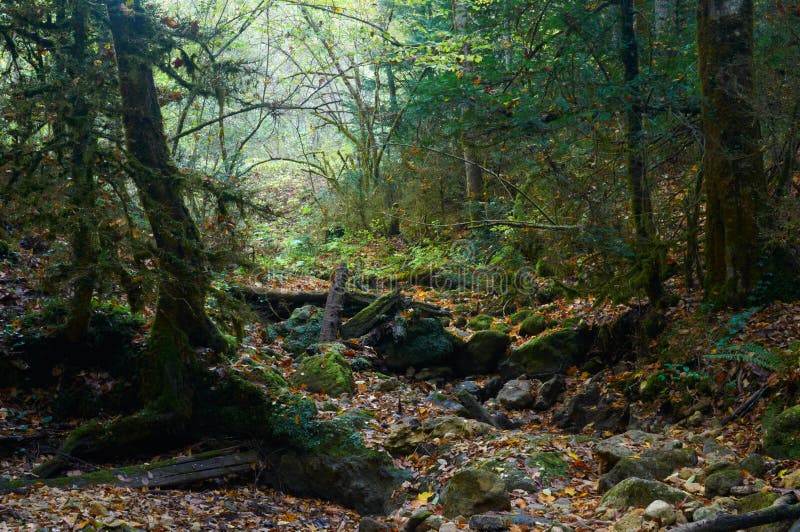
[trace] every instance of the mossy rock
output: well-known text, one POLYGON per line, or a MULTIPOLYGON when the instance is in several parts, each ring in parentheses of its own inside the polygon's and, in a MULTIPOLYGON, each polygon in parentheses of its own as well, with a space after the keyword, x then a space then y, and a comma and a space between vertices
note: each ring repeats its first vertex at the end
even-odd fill
POLYGON ((475 331, 479 331, 486 330, 490 329, 494 319, 493 317, 487 314, 480 314, 469 320, 467 325, 469 329, 475 331))
POLYGON ((495 372, 503 359, 511 340, 506 334, 491 330, 483 330, 474 334, 466 344, 456 362, 457 372, 462 375, 488 373, 495 372))
POLYGON ((631 506, 646 506, 656 500, 662 500, 671 504, 691 500, 691 496, 687 493, 657 481, 632 477, 621 481, 603 496, 601 504, 611 508, 623 508, 631 506))
POLYGON ((442 495, 443 512, 446 517, 453 518, 460 515, 466 517, 490 511, 497 511, 510 510, 510 497, 506 483, 497 474, 483 469, 473 468, 460 471, 455 474, 445 488, 442 495))
POLYGON ((610 471, 599 480, 599 488, 601 492, 607 491, 624 479, 633 477, 651 480, 662 480, 678 468, 697 465, 697 457, 693 449, 679 449, 652 449, 645 452, 640 457, 632 456, 625 457, 619 460, 610 471))
POLYGON ((0 260, 8 259, 13 257, 10 245, 6 242, 0 239, 0 260))
POLYGON ((522 323, 523 321, 534 313, 534 311, 530 309, 524 309, 519 311, 515 312, 510 316, 509 320, 512 325, 516 325, 522 323))
POLYGON ((540 487, 535 480, 530 477, 526 472, 510 462, 493 459, 481 462, 476 466, 480 469, 484 469, 500 477, 506 484, 508 490, 521 489, 533 493, 539 490, 540 487))
POLYGON ((306 305, 293 311, 289 319, 272 327, 269 333, 270 341, 279 336, 283 337, 282 345, 286 351, 296 355, 304 353, 307 348, 318 341, 323 317, 323 309, 310 305, 306 305))
POLYGON ((549 481, 554 479, 567 477, 569 472, 569 467, 562 457, 561 453, 555 452, 539 452, 529 456, 526 460, 526 466, 538 468, 540 477, 545 481, 549 481))
POLYGON ((773 419, 766 428, 764 436, 764 449, 766 454, 774 458, 783 459, 793 459, 800 458, 800 404, 787 409, 773 419))
MULTIPOLYGON (((769 507, 779 498, 779 494, 767 491, 766 493, 762 491, 744 497, 736 502, 736 507, 738 514, 741 514, 764 509, 769 507)), ((789 528, 789 523, 775 523, 754 527, 747 529, 750 532, 786 532, 789 528)))
POLYGON ((507 323, 503 322, 494 322, 491 327, 490 330, 498 332, 505 334, 509 334, 511 331, 511 327, 507 323))
POLYGON ((565 371, 569 366, 580 363, 586 356, 592 346, 593 334, 587 326, 579 326, 574 328, 565 328, 541 335, 513 350, 501 366, 500 371, 505 378, 512 378, 526 373, 530 377, 544 377, 565 371))
POLYGON ((711 474, 705 479, 705 497, 710 498, 717 496, 724 496, 728 495, 733 487, 742 485, 744 481, 744 476, 740 469, 725 469, 711 474))
POLYGON ((423 318, 414 316, 410 319, 399 317, 395 320, 393 330, 393 337, 384 338, 376 347, 377 351, 384 356, 386 365, 390 369, 394 371, 404 371, 410 367, 417 369, 437 367, 452 367, 456 354, 463 349, 464 343, 461 339, 444 329, 440 321, 434 318, 423 318))
POLYGON ((540 314, 533 314, 528 317, 521 323, 519 331, 521 335, 530 336, 535 336, 543 332, 548 328, 549 322, 545 316, 540 314))
POLYGON ((333 396, 340 395, 344 393, 353 393, 355 386, 350 365, 339 352, 332 351, 321 355, 307 356, 303 358, 297 370, 291 377, 291 381, 294 386, 303 388, 313 393, 323 392, 333 396))
POLYGON ((271 366, 259 366, 252 373, 259 382, 272 389, 277 389, 286 388, 288 384, 281 371, 271 366))

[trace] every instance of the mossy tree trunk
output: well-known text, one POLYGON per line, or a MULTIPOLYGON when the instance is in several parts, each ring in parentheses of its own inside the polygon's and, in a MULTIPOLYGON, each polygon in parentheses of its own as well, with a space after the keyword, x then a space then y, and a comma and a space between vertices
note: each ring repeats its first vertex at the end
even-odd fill
POLYGON ((651 302, 657 303, 663 293, 661 274, 662 252, 657 240, 651 195, 651 188, 647 178, 643 121, 643 106, 641 98, 638 45, 634 22, 634 0, 621 0, 620 11, 621 60, 624 68, 624 78, 627 89, 625 111, 625 144, 627 168, 627 177, 635 232, 637 261, 641 271, 640 282, 651 302))
POLYGON ((753 15, 753 0, 699 0, 698 17, 698 47, 701 88, 704 100, 702 119, 705 147, 703 162, 704 187, 706 198, 706 223, 705 234, 706 272, 705 281, 706 295, 709 300, 732 306, 744 306, 756 283, 760 253, 759 230, 760 211, 766 198, 766 184, 760 147, 760 128, 754 108, 753 15))
POLYGON ((184 203, 181 173, 172 163, 166 140, 154 82, 152 68, 156 30, 138 0, 134 3, 132 12, 119 2, 108 0, 109 19, 117 57, 120 93, 122 98, 123 118, 129 160, 135 170, 133 177, 141 202, 156 241, 161 277, 159 281, 157 310, 148 345, 148 356, 141 379, 145 401, 159 411, 177 413, 182 419, 191 416, 192 392, 191 376, 197 358, 192 347, 208 347, 218 350, 224 349, 224 340, 205 312, 204 305, 210 282, 207 259, 198 229, 184 203))

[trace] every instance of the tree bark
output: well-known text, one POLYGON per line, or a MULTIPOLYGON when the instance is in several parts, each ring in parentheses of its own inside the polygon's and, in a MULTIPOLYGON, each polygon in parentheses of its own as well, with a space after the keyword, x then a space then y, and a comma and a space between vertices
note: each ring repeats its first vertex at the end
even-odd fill
POLYGON ((794 520, 800 517, 800 504, 779 504, 765 509, 738 515, 725 515, 711 519, 707 519, 674 528, 672 532, 722 532, 740 530, 777 522, 794 520))
POLYGON ((176 413, 186 419, 191 413, 192 386, 190 375, 196 356, 192 347, 209 347, 218 351, 225 348, 225 341, 205 312, 204 305, 210 280, 205 252, 199 232, 184 202, 182 192, 182 176, 171 160, 166 140, 152 72, 150 41, 155 32, 139 0, 135 2, 132 11, 115 0, 107 0, 110 24, 117 56, 119 82, 123 111, 123 118, 129 161, 135 169, 133 179, 157 245, 160 271, 157 310, 148 345, 149 353, 142 378, 142 392, 146 401, 158 409, 176 413))
POLYGON ((334 341, 337 336, 343 308, 346 291, 346 285, 348 277, 347 266, 343 263, 337 267, 332 276, 330 287, 323 315, 319 340, 321 343, 334 341))
POLYGON ((698 19, 698 47, 701 90, 704 100, 702 121, 705 144, 703 171, 706 200, 706 299, 737 307, 745 305, 756 283, 760 250, 758 225, 761 205, 766 199, 766 184, 760 147, 760 130, 754 106, 753 19, 753 0, 699 0, 698 19))

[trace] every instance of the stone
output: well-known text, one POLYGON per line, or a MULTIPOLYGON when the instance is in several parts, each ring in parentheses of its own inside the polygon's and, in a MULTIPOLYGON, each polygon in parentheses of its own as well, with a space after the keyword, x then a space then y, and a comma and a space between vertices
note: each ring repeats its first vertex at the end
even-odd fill
POLYGON ((622 434, 615 435, 600 441, 596 444, 594 450, 595 454, 604 464, 603 472, 607 472, 618 462, 622 459, 638 453, 625 446, 631 444, 645 444, 652 445, 660 439, 658 435, 647 433, 640 430, 629 430, 622 434))
POLYGON ((730 494, 731 488, 735 486, 739 486, 743 484, 744 480, 744 476, 740 470, 729 469, 725 469, 709 475, 705 481, 705 494, 706 498, 711 498, 717 496, 724 496, 730 494))
POLYGON ((452 522, 446 522, 440 526, 439 531, 440 532, 457 532, 460 530, 457 524, 452 522))
POLYGON ((378 343, 374 346, 377 352, 383 355, 386 366, 391 370, 397 372, 407 371, 411 368, 418 370, 425 368, 452 368, 457 355, 464 347, 463 341, 445 329, 441 322, 434 318, 423 318, 415 316, 409 319, 401 317, 396 318, 378 343))
POLYGON ((647 506, 644 512, 645 517, 658 521, 660 526, 668 526, 674 524, 678 519, 678 515, 674 507, 665 501, 661 500, 655 500, 647 506))
POLYGON ((420 532, 439 531, 446 520, 443 516, 434 514, 427 517, 421 524, 416 527, 415 532, 420 532))
POLYGON ((499 476, 485 470, 472 468, 459 471, 454 475, 445 488, 442 495, 443 512, 446 517, 453 518, 460 515, 466 517, 490 511, 510 510, 510 500, 506 484, 499 476))
POLYGON ((498 394, 497 399, 502 406, 511 410, 519 410, 532 407, 534 403, 533 392, 533 387, 531 381, 518 379, 507 381, 498 394))
POLYGON ((766 465, 762 456, 755 454, 751 454, 745 458, 739 463, 739 467, 750 473, 753 477, 762 477, 766 471, 766 465))
POLYGON ((557 452, 548 451, 546 452, 538 452, 531 455, 526 459, 526 465, 530 468, 537 468, 539 477, 542 481, 547 482, 557 478, 563 478, 567 476, 569 472, 569 466, 564 460, 561 453, 557 452))
POLYGON ((571 328, 566 328, 543 334, 531 340, 519 347, 511 350, 509 355, 500 366, 500 373, 504 378, 509 379, 525 374, 531 377, 550 377, 555 374, 564 372, 572 365, 580 364, 588 353, 592 345, 594 336, 593 332, 586 326, 571 328))
POLYGON ((366 516, 368 517, 364 517, 359 521, 358 532, 388 532, 394 529, 393 527, 386 523, 384 523, 372 517, 366 516))
POLYGON ((766 428, 763 440, 763 445, 765 453, 772 458, 783 459, 791 459, 800 458, 800 404, 785 410, 774 419, 766 428))
POLYGON ((331 350, 330 352, 312 356, 307 356, 302 359, 298 368, 292 376, 291 381, 294 386, 303 388, 312 393, 318 393, 322 392, 335 396, 345 393, 353 393, 355 389, 355 384, 349 364, 337 350, 331 350))
POLYGON ((271 332, 270 336, 280 336, 283 338, 282 345, 287 352, 297 355, 304 353, 309 346, 318 342, 323 315, 323 309, 310 305, 306 305, 293 311, 289 319, 276 325, 271 332))
POLYGON ((712 519, 726 512, 717 506, 712 505, 708 506, 701 507, 695 510, 692 515, 692 521, 697 522, 706 519, 712 519))
POLYGON ((509 318, 510 323, 513 325, 519 324, 534 313, 534 311, 529 309, 524 309, 513 313, 509 318))
POLYGON ((489 425, 473 420, 451 415, 447 415, 428 418, 421 422, 416 418, 407 418, 391 426, 384 444, 385 449, 394 456, 404 456, 420 449, 429 452, 436 446, 432 441, 437 438, 444 440, 467 438, 488 433, 493 428, 489 425))
POLYGON ((553 407, 561 395, 566 389, 566 381, 564 376, 559 374, 554 376, 549 380, 543 383, 535 400, 533 408, 538 411, 544 411, 553 407))
POLYGON ((479 397, 480 401, 486 401, 496 396, 502 388, 503 384, 503 380, 500 378, 495 376, 488 380, 485 384, 481 390, 479 397))
POLYGON ((492 373, 497 372, 499 364, 504 358, 510 342, 509 336, 501 332, 492 330, 482 330, 477 332, 470 338, 465 347, 458 356, 456 360, 456 372, 462 375, 470 375, 492 373))
POLYGON ((578 433, 590 423, 595 431, 623 432, 627 426, 630 418, 630 410, 627 402, 622 394, 617 391, 608 391, 603 393, 597 384, 590 381, 581 392, 571 398, 568 403, 554 413, 553 420, 560 429, 572 433, 578 433))
POLYGON ((598 486, 601 492, 607 491, 624 479, 633 477, 652 480, 662 480, 678 468, 688 466, 693 466, 697 464, 697 457, 693 449, 651 449, 643 453, 640 457, 632 456, 621 459, 607 474, 600 478, 598 486))
POLYGON ((606 493, 600 503, 611 508, 622 508, 630 506, 645 506, 656 500, 663 500, 669 503, 676 503, 682 501, 687 501, 691 499, 690 495, 680 490, 657 481, 636 478, 634 477, 623 480, 606 493))
POLYGON ((693 414, 686 419, 686 425, 689 427, 697 427, 702 425, 704 418, 703 414, 699 411, 695 411, 693 414))
POLYGON ((492 316, 485 314, 479 314, 468 321, 467 325, 469 329, 474 331, 478 331, 490 329, 492 324, 493 320, 492 316))
POLYGON ((481 393, 481 389, 479 385, 475 382, 470 380, 466 380, 459 383, 453 387, 453 393, 455 394, 463 390, 469 393, 475 397, 479 399, 481 393))
POLYGON ((524 470, 519 468, 515 463, 493 459, 479 462, 478 468, 487 470, 499 476, 506 484, 508 490, 511 491, 517 489, 523 490, 533 494, 540 488, 537 484, 524 470))
POLYGON ((533 314, 528 317, 520 324, 519 333, 525 336, 535 336, 545 331, 548 327, 549 322, 545 316, 540 314, 533 314))
POLYGON ((408 520, 403 528, 404 532, 415 532, 418 530, 422 532, 429 530, 424 526, 424 522, 433 515, 431 511, 426 509, 422 509, 416 511, 408 520))
POLYGON ((638 532, 642 530, 643 516, 644 511, 639 508, 638 509, 634 509, 627 513, 613 524, 613 532, 638 532))
POLYGON ((782 487, 789 489, 800 489, 800 470, 796 470, 783 477, 782 483, 782 487))
POLYGON ((510 530, 501 516, 497 515, 483 514, 478 515, 474 515, 470 518, 468 523, 470 530, 473 530, 483 532, 502 532, 510 530))

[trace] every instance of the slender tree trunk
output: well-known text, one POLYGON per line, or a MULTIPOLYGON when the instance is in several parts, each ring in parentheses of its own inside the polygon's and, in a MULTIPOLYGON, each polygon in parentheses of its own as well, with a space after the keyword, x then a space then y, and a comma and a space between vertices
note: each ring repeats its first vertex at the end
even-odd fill
POLYGON ((701 88, 704 99, 702 120, 705 143, 703 163, 703 171, 706 201, 706 296, 711 300, 734 306, 745 305, 756 281, 760 251, 759 234, 759 208, 767 196, 760 142, 760 130, 754 107, 753 18, 753 0, 699 0, 698 19, 698 47, 701 88))
POLYGON ((650 186, 647 179, 646 165, 644 157, 645 147, 643 128, 643 114, 640 90, 638 45, 634 25, 634 15, 633 0, 621 0, 621 25, 620 29, 621 47, 621 57, 624 69, 624 77, 629 94, 626 95, 625 121, 626 125, 625 141, 628 181, 636 241, 637 259, 642 270, 642 284, 651 302, 656 303, 663 293, 660 268, 661 259, 656 235, 650 186))
POLYGON ((107 0, 110 24, 117 56, 119 81, 123 107, 123 117, 129 160, 136 169, 133 178, 157 245, 161 277, 159 281, 157 310, 148 345, 149 354, 142 379, 144 398, 156 408, 176 413, 183 419, 191 415, 191 373, 196 361, 194 346, 209 347, 218 351, 225 348, 224 340, 205 312, 204 305, 210 280, 205 252, 199 232, 186 207, 182 194, 182 176, 172 163, 165 136, 153 78, 152 67, 148 59, 148 38, 153 32, 148 19, 142 12, 140 2, 135 2, 133 15, 124 10, 125 5, 112 0, 107 0))

